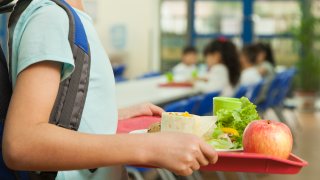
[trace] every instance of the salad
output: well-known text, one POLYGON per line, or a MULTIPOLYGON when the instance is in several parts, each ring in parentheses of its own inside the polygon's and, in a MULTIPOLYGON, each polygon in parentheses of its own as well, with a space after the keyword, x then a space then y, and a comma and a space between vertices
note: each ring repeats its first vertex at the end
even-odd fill
POLYGON ((237 100, 242 103, 241 104, 240 108, 228 109, 223 108, 216 111, 215 113, 217 116, 216 128, 214 130, 211 137, 206 141, 216 149, 239 149, 243 148, 242 143, 242 136, 245 129, 247 125, 251 122, 255 120, 259 120, 260 118, 255 105, 249 101, 249 99, 245 97, 241 97, 243 98, 237 100))

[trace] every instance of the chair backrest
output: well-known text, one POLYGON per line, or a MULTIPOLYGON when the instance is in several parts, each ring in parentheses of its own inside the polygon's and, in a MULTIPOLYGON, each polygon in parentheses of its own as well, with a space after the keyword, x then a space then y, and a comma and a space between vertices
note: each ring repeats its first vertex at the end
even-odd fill
POLYGON ((150 72, 145 74, 144 74, 138 77, 137 79, 143 79, 155 77, 161 76, 162 74, 158 72, 150 72))
POLYGON ((249 88, 248 86, 240 86, 236 91, 233 97, 236 98, 242 98, 240 97, 246 96, 249 88))
POLYGON ((124 73, 125 69, 126 71, 126 66, 124 65, 116 65, 118 66, 113 66, 113 70, 114 76, 118 77, 121 76, 122 77, 124 73))
POLYGON ((293 79, 296 73, 296 69, 294 68, 292 68, 282 73, 279 84, 279 90, 274 99, 271 105, 272 106, 277 106, 282 104, 286 97, 292 85, 293 81, 293 79))
POLYGON ((257 84, 252 86, 252 88, 250 94, 247 96, 249 96, 249 100, 252 102, 256 102, 257 99, 261 93, 262 90, 265 84, 265 82, 266 81, 262 80, 257 84))
POLYGON ((128 81, 129 80, 121 76, 115 76, 115 79, 116 83, 119 83, 128 81))
POLYGON ((203 95, 197 95, 199 96, 195 96, 188 99, 188 103, 185 108, 185 111, 193 114, 197 114, 197 112, 200 106, 200 103, 203 101, 204 97, 203 95))
POLYGON ((267 91, 267 93, 265 101, 263 103, 258 105, 258 109, 264 111, 269 108, 273 105, 276 98, 279 93, 281 86, 282 79, 283 77, 283 73, 278 73, 272 81, 267 91))
POLYGON ((186 107, 188 103, 188 100, 182 100, 178 101, 168 104, 164 107, 164 110, 167 112, 185 112, 186 107))
POLYGON ((212 93, 205 94, 203 99, 200 103, 199 108, 196 113, 196 114, 201 116, 204 115, 209 115, 213 113, 213 98, 219 96, 221 92, 210 92, 212 93))

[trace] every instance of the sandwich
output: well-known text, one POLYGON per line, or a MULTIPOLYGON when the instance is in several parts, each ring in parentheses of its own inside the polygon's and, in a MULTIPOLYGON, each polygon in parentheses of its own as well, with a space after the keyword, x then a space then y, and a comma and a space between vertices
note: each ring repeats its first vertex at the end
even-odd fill
POLYGON ((175 132, 188 133, 193 134, 204 139, 209 138, 215 127, 216 117, 212 116, 199 116, 191 114, 187 112, 183 113, 173 112, 167 112, 162 114, 161 127, 161 132, 175 132))

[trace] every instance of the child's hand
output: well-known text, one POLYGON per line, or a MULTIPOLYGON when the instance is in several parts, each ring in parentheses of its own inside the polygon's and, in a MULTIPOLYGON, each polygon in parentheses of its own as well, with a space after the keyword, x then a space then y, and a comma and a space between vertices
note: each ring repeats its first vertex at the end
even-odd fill
POLYGON ((154 134, 150 134, 149 139, 146 143, 147 149, 149 151, 145 152, 151 157, 147 158, 151 160, 150 165, 152 165, 165 168, 179 175, 187 176, 192 174, 194 171, 199 170, 200 166, 205 166, 209 164, 213 164, 217 162, 218 156, 215 150, 201 139, 195 136, 190 134, 178 133, 156 133, 154 134))
POLYGON ((127 119, 139 116, 161 116, 162 112, 164 112, 165 111, 161 108, 157 106, 150 103, 145 103, 141 104, 133 106, 126 108, 119 109, 118 112, 119 120, 127 119))
POLYGON ((196 81, 201 81, 208 82, 208 78, 200 77, 196 79, 198 80, 196 81))

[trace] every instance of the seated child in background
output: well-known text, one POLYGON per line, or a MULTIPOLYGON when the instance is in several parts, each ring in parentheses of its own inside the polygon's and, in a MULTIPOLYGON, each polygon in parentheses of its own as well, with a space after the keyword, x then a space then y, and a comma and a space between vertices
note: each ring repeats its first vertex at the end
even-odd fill
POLYGON ((257 65, 259 72, 264 79, 268 80, 272 80, 275 74, 275 62, 271 46, 269 45, 271 44, 262 43, 258 43, 254 45, 258 48, 257 65))
POLYGON ((275 67, 276 66, 272 50, 270 44, 261 43, 257 43, 254 45, 258 48, 257 67, 259 72, 263 78, 264 80, 264 84, 263 86, 260 94, 256 100, 256 103, 260 103, 264 101, 266 98, 267 90, 268 90, 273 79, 276 74, 275 67))
POLYGON ((211 42, 205 47, 204 52, 204 57, 208 68, 207 73, 204 78, 200 79, 203 82, 199 82, 195 85, 205 93, 216 91, 222 91, 221 96, 232 96, 234 91, 234 87, 238 84, 238 82, 240 75, 240 65, 237 50, 235 45, 230 41, 224 38, 220 38, 211 42))
POLYGON ((246 86, 250 85, 254 85, 258 83, 262 80, 262 78, 258 70, 255 65, 256 65, 258 54, 259 53, 258 48, 254 45, 248 45, 243 48, 240 56, 240 60, 242 69, 240 80, 240 85, 244 85, 246 86))
POLYGON ((175 81, 187 81, 192 79, 193 77, 193 73, 196 72, 197 68, 196 66, 197 60, 197 49, 194 47, 185 47, 182 54, 182 62, 175 66, 172 71, 173 71, 175 81))

